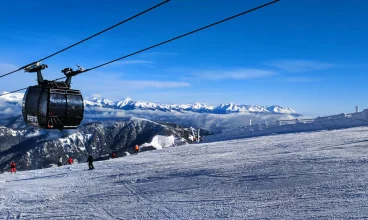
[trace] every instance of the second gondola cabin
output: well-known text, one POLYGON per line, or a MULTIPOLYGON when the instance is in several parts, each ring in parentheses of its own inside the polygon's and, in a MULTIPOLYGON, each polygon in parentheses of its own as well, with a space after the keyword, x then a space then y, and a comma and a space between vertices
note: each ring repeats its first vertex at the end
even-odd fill
POLYGON ((26 69, 27 72, 37 72, 38 80, 38 85, 28 87, 23 99, 22 110, 24 120, 27 124, 46 129, 77 129, 83 119, 84 109, 83 98, 81 92, 78 90, 70 89, 70 83, 71 77, 79 73, 77 72, 72 72, 70 68, 67 68, 70 72, 64 72, 68 79, 64 82, 43 80, 41 70, 47 67, 46 65, 36 65, 31 68, 26 69))

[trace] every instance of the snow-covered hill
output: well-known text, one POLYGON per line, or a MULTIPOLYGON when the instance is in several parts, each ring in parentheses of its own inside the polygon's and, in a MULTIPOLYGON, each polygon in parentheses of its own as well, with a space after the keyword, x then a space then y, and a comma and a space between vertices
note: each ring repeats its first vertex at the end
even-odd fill
POLYGON ((87 123, 81 126, 76 130, 66 130, 62 132, 55 130, 43 130, 31 128, 14 130, 10 128, 0 127, 0 172, 8 169, 9 161, 16 160, 21 169, 39 169, 55 163, 60 155, 63 157, 65 162, 69 157, 79 160, 84 160, 86 155, 91 154, 95 157, 105 157, 105 155, 111 155, 112 152, 116 152, 119 157, 133 152, 133 148, 137 144, 141 146, 141 151, 145 151, 150 150, 183 145, 191 142, 190 137, 192 133, 190 129, 175 126, 156 123, 145 119, 136 119, 126 118, 125 121, 113 122, 112 121, 87 123))
POLYGON ((89 171, 85 163, 62 167, 28 171, 15 174, 4 173, 0 175, 0 219, 11 219, 230 219, 365 219, 368 215, 368 175, 367 171, 368 151, 368 127, 360 127, 351 129, 280 135, 186 146, 146 152, 136 155, 105 161, 95 162, 95 170, 89 171))

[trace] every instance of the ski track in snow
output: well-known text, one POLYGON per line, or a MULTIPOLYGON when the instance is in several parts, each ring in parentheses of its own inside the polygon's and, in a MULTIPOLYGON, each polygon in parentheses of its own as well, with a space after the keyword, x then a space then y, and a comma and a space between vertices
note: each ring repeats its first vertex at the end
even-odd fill
POLYGON ((359 219, 368 217, 368 197, 367 193, 368 181, 368 126, 350 129, 269 136, 212 143, 188 145, 147 152, 112 160, 95 162, 95 170, 88 170, 87 164, 78 164, 56 168, 19 172, 15 174, 5 173, 0 175, 0 219, 224 219, 347 219, 352 218, 359 219))

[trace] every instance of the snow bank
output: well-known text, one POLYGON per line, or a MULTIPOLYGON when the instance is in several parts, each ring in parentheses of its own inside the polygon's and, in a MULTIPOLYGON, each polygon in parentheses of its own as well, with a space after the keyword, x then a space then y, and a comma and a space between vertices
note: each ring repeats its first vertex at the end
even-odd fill
POLYGON ((141 144, 141 148, 148 147, 153 147, 157 149, 161 149, 175 145, 175 139, 174 135, 168 136, 156 135, 156 137, 155 135, 150 143, 146 143, 142 145, 141 144))

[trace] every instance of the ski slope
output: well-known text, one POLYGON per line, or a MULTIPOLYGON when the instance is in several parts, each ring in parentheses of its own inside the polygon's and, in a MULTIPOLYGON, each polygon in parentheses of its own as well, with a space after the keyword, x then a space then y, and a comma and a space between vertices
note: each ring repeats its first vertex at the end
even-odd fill
POLYGON ((361 127, 352 129, 278 135, 204 144, 190 145, 146 152, 136 155, 105 161, 95 162, 95 170, 88 171, 86 163, 47 169, 27 171, 14 174, 5 173, 0 175, 0 219, 223 219, 343 219, 354 218, 359 219, 368 216, 368 127, 361 127))

